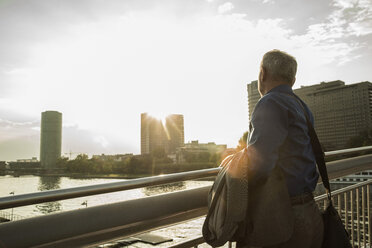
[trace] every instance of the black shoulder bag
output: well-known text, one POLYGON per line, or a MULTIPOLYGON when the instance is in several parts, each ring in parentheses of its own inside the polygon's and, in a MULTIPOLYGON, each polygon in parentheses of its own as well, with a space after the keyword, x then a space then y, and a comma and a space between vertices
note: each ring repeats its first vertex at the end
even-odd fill
POLYGON ((307 113, 302 103, 299 98, 295 95, 291 95, 297 100, 304 111, 308 128, 308 132, 310 137, 312 147, 320 175, 328 197, 328 205, 325 211, 322 213, 324 225, 324 236, 323 241, 322 248, 351 248, 350 237, 349 233, 347 232, 337 211, 334 207, 332 202, 330 185, 324 157, 324 153, 321 147, 319 140, 311 122, 307 113))

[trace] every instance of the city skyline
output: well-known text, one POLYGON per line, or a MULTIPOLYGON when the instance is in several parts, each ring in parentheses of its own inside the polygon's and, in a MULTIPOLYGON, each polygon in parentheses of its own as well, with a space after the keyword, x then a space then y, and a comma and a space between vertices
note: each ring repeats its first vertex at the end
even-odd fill
POLYGON ((295 88, 325 81, 343 80, 348 84, 364 81, 372 81, 369 67, 372 63, 372 51, 369 47, 372 35, 371 12, 371 1, 348 2, 341 0, 292 1, 282 0, 222 1, 218 0, 166 1, 92 1, 21 0, 0 2, 0 139, 0 160, 14 160, 18 158, 30 158, 39 155, 40 113, 47 110, 55 110, 64 113, 62 155, 69 152, 95 154, 140 153, 140 136, 139 113, 147 112, 155 116, 171 113, 183 113, 185 120, 185 141, 198 140, 203 143, 212 141, 235 148, 240 137, 248 128, 246 84, 257 78, 260 59, 265 52, 272 49, 281 49, 296 57, 299 65, 295 88))

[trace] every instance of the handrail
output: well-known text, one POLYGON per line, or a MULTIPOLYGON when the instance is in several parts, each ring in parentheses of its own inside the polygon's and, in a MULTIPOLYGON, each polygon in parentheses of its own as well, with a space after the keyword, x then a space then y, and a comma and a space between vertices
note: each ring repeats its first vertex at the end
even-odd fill
POLYGON ((97 244, 117 238, 131 236, 140 233, 146 232, 163 227, 202 216, 207 212, 207 200, 206 196, 210 188, 206 186, 204 187, 142 198, 86 208, 51 214, 0 224, 0 247, 79 247, 97 244))
POLYGON ((339 150, 333 151, 325 152, 325 156, 328 157, 336 155, 344 155, 357 152, 372 150, 372 146, 363 146, 365 147, 352 148, 339 150))
POLYGON ((86 196, 133 189, 151 186, 188 180, 214 176, 219 172, 219 168, 207 169, 178 173, 141 178, 118 182, 86 186, 76 187, 64 189, 52 190, 33 193, 10 196, 0 198, 0 210, 9 208, 29 205, 52 201, 62 200, 86 196))
MULTIPOLYGON (((213 168, 193 171, 178 173, 142 178, 119 182, 77 187, 64 189, 52 190, 34 193, 1 197, 0 200, 0 210, 9 208, 41 203, 53 201, 62 200, 80 197, 100 194, 120 191, 138 188, 152 186, 169 183, 182 181, 202 178, 214 176, 218 174, 219 168, 213 168)), ((325 152, 325 156, 330 156, 347 154, 356 152, 372 150, 372 146, 368 146, 364 147, 361 147, 328 152, 325 152)), ((351 174, 353 170, 350 167, 347 173, 351 174)), ((344 176, 346 172, 342 174, 338 174, 337 177, 344 176)), ((328 162, 327 166, 333 163, 338 161, 328 162)))

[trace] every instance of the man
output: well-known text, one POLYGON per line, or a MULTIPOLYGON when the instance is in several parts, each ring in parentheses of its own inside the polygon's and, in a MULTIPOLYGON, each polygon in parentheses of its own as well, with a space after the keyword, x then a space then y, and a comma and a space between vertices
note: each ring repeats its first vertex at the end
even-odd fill
POLYGON ((258 82, 258 87, 261 97, 254 110, 251 119, 247 150, 250 160, 250 185, 266 179, 277 165, 283 173, 286 182, 294 216, 294 230, 291 238, 271 247, 282 247, 321 248, 323 236, 323 224, 321 214, 314 201, 312 193, 316 186, 319 176, 316 169, 316 163, 311 144, 305 114, 305 110, 313 123, 313 116, 304 102, 300 105, 300 100, 295 98, 292 88, 295 81, 297 66, 295 58, 288 54, 278 50, 273 50, 266 53, 263 57, 260 67, 258 82))

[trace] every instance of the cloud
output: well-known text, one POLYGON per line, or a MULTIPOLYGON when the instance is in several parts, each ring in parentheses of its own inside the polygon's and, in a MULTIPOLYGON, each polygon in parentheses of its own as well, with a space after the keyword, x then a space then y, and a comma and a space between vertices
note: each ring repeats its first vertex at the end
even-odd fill
POLYGON ((101 135, 102 136, 97 136, 93 138, 94 142, 99 144, 103 147, 101 148, 107 148, 109 144, 108 140, 103 136, 101 135))
POLYGON ((0 142, 4 142, 4 141, 16 138, 33 136, 38 133, 38 131, 34 129, 41 125, 37 122, 30 122, 32 121, 24 122, 14 122, 9 120, 1 119, 0 120, 0 142))
POLYGON ((231 2, 227 2, 219 6, 218 7, 218 13, 223 14, 229 12, 234 9, 234 5, 231 2))
POLYGON ((120 154, 127 153, 134 150, 134 146, 127 145, 125 141, 121 140, 121 138, 113 137, 106 134, 100 134, 97 132, 80 128, 78 125, 69 125, 63 127, 62 155, 67 156, 71 156, 73 158, 77 155, 82 153, 87 154, 90 156, 97 154, 120 154))
POLYGON ((13 121, 4 119, 0 119, 0 160, 7 160, 7 161, 25 158, 29 158, 38 156, 39 146, 40 142, 39 131, 34 129, 40 125, 40 123, 34 121, 18 122, 13 121))
POLYGON ((353 1, 335 0, 332 4, 334 8, 324 22, 313 24, 307 28, 307 32, 303 35, 294 35, 293 40, 298 41, 300 45, 310 47, 316 50, 325 63, 334 63, 341 65, 354 60, 364 55, 357 52, 362 48, 368 46, 368 44, 363 42, 358 42, 358 37, 363 36, 367 36, 372 33, 372 23, 371 12, 372 8, 371 1, 353 1))
POLYGON ((39 157, 39 146, 38 136, 29 136, 25 137, 16 137, 13 139, 8 140, 4 141, 0 141, 0 161, 15 161, 18 159, 29 159, 33 157, 39 157))
MULTIPOLYGON (((107 153, 139 152, 140 136, 140 112, 153 112, 180 113, 185 115, 185 140, 199 139, 204 142, 212 141, 234 145, 246 128, 246 94, 245 83, 256 79, 259 60, 266 51, 275 48, 287 51, 297 57, 299 64, 298 82, 315 83, 326 80, 340 79, 354 81, 357 77, 368 81, 371 52, 367 47, 371 42, 370 1, 333 1, 331 5, 325 0, 299 1, 283 0, 274 4, 264 4, 263 0, 249 1, 214 1, 210 3, 198 0, 182 1, 171 0, 149 1, 145 0, 125 1, 79 0, 17 0, 0 7, 0 118, 17 123, 36 123, 28 128, 13 127, 13 140, 37 132, 41 112, 50 109, 61 111, 64 119, 63 136, 63 151, 83 152, 92 154, 107 153), (226 127, 234 131, 226 133, 226 127)), ((7 136, 7 123, 0 127, 0 139, 7 136)), ((35 143, 40 139, 36 134, 35 143)))

